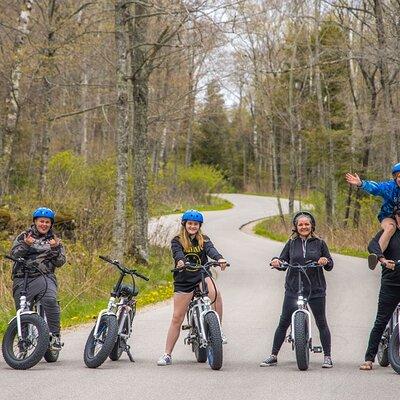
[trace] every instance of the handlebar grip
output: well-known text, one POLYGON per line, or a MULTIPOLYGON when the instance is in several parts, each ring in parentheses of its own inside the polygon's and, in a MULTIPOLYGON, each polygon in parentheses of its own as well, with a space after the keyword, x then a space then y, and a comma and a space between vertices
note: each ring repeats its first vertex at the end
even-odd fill
POLYGON ((105 256, 99 255, 99 258, 111 264, 115 264, 115 262, 109 258, 105 256))
POLYGON ((141 278, 146 281, 149 281, 149 278, 145 276, 140 274, 140 273, 135 272, 135 275, 141 278))
POLYGON ((4 257, 7 259, 11 260, 15 262, 18 262, 19 260, 9 255, 5 254, 4 257))

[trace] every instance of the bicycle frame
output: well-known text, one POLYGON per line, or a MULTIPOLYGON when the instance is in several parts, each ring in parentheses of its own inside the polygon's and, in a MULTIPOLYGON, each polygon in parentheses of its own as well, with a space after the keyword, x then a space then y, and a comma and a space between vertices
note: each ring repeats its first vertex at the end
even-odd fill
MULTIPOLYGON (((198 288, 194 293, 193 300, 190 302, 187 313, 187 323, 189 327, 195 327, 198 335, 199 346, 203 348, 207 348, 208 341, 204 325, 205 316, 210 313, 214 313, 216 315, 219 325, 220 321, 218 314, 212 308, 212 304, 211 300, 208 296, 208 288, 205 279, 206 272, 205 271, 207 264, 205 266, 201 266, 201 282, 198 287, 198 288)), ((196 337, 192 337, 189 333, 189 336, 183 341, 188 344, 192 343, 196 337)))
POLYGON ((295 328, 295 316, 299 313, 303 313, 307 317, 308 333, 308 339, 307 337, 309 349, 314 352, 321 352, 321 347, 317 346, 313 347, 312 344, 312 333, 311 314, 307 307, 307 299, 303 295, 303 291, 304 287, 301 278, 301 274, 307 266, 292 266, 287 263, 287 267, 294 268, 298 270, 298 292, 297 303, 298 309, 294 311, 291 317, 291 331, 289 336, 288 341, 292 343, 292 348, 294 348, 295 328))

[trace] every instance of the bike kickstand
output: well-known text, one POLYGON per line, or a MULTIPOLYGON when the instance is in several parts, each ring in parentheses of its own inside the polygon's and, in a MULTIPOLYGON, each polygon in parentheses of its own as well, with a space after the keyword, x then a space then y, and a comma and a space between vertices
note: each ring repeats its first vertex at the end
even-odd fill
POLYGON ((135 362, 135 360, 134 360, 130 350, 130 346, 128 345, 126 345, 125 348, 125 350, 128 356, 130 361, 133 362, 135 362))

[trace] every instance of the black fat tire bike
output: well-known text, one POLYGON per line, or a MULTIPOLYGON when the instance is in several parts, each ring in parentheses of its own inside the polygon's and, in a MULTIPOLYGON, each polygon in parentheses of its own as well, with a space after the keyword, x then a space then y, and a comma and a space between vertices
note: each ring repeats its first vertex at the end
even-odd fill
POLYGON ((108 257, 100 256, 98 257, 114 266, 119 270, 120 274, 119 278, 111 293, 107 308, 100 311, 95 325, 89 335, 85 346, 83 358, 87 367, 92 368, 96 368, 102 365, 108 357, 113 361, 117 361, 121 356, 123 352, 126 352, 131 362, 134 362, 130 349, 130 345, 127 343, 132 333, 132 326, 136 311, 136 297, 139 291, 135 283, 135 276, 148 281, 149 279, 139 273, 135 270, 126 268, 117 260, 112 260, 108 257), (123 284, 123 278, 128 275, 132 277, 132 285, 128 284, 123 284))

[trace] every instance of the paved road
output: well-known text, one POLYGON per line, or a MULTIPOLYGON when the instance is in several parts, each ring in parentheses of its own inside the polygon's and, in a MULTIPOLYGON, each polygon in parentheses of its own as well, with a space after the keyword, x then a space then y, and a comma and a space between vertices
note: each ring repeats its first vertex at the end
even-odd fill
MULTIPOLYGON (((29 371, 15 371, 8 368, 4 361, 0 359, 0 399, 88 399, 170 399, 187 398, 216 399, 319 399, 393 399, 398 389, 400 377, 389 368, 378 368, 371 372, 358 372, 357 365, 363 359, 367 338, 375 314, 379 272, 370 272, 362 259, 335 255, 335 269, 327 274, 328 290, 328 320, 332 332, 335 367, 329 371, 321 369, 322 354, 312 355, 310 369, 304 373, 297 370, 293 354, 288 344, 284 344, 279 359, 279 367, 261 368, 257 365, 270 350, 273 334, 279 318, 283 293, 284 274, 265 268, 265 261, 280 252, 283 244, 246 234, 238 228, 247 222, 276 213, 276 201, 271 198, 233 194, 224 196, 235 204, 234 209, 206 213, 205 229, 222 253, 232 264, 231 270, 219 274, 218 283, 223 293, 225 305, 224 330, 230 342, 224 348, 224 368, 220 371, 211 371, 206 364, 196 364, 189 348, 182 344, 183 334, 174 351, 174 366, 158 368, 155 363, 163 351, 165 338, 172 310, 169 302, 140 311, 137 316, 133 341, 135 364, 129 363, 124 355, 120 362, 107 362, 97 370, 86 369, 82 360, 82 351, 90 327, 84 326, 64 334, 65 346, 59 362, 53 366, 42 362, 29 371)), ((177 224, 177 218, 172 216, 172 221, 177 224)))

